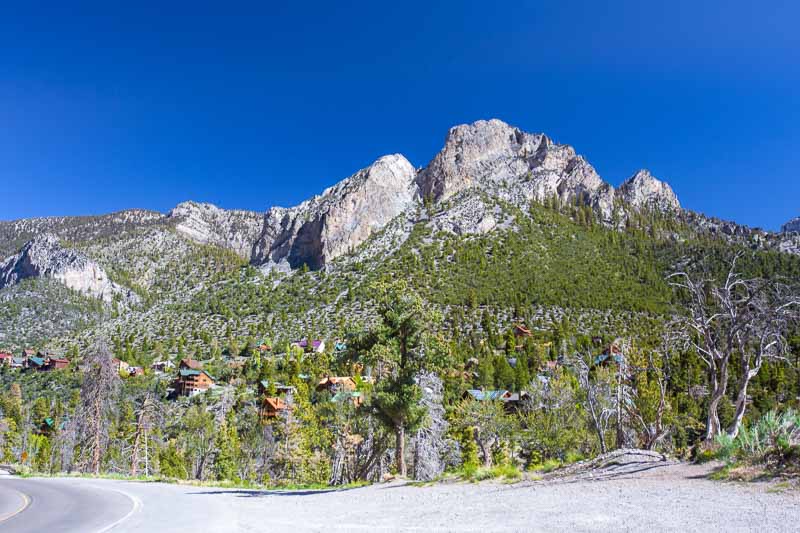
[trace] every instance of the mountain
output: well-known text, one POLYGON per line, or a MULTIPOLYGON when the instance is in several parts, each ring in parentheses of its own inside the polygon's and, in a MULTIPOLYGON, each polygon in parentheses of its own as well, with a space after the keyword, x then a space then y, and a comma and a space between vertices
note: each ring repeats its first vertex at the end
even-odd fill
POLYGON ((56 237, 51 234, 41 234, 26 244, 19 253, 4 260, 0 265, 0 289, 9 286, 27 278, 42 277, 59 281, 69 288, 109 303, 117 298, 136 303, 139 298, 130 290, 112 282, 103 268, 80 252, 62 247, 56 237))
POLYGON ((783 225, 782 230, 783 233, 800 233, 800 217, 797 217, 783 225))
POLYGON ((653 177, 648 170, 641 170, 623 182, 619 188, 619 194, 625 202, 636 209, 656 210, 662 212, 678 212, 681 208, 677 197, 670 185, 653 177))
POLYGON ((678 263, 692 257, 719 256, 719 250, 749 249, 760 255, 753 268, 777 262, 781 271, 794 276, 800 250, 800 234, 767 232, 682 209, 673 188, 641 169, 614 188, 571 146, 556 143, 544 134, 528 134, 497 119, 450 128, 441 150, 420 170, 400 154, 388 155, 295 207, 272 207, 263 213, 223 209, 210 204, 184 201, 166 214, 134 209, 102 216, 38 218, 0 223, 0 342, 15 347, 34 343, 58 351, 103 337, 146 351, 159 344, 168 352, 207 350, 264 334, 281 338, 342 333, 346 325, 372 320, 370 284, 381 279, 407 279, 453 323, 468 331, 485 328, 483 315, 490 311, 497 328, 516 318, 547 325, 569 319, 588 331, 605 326, 616 329, 668 312, 671 295, 663 277, 678 263))

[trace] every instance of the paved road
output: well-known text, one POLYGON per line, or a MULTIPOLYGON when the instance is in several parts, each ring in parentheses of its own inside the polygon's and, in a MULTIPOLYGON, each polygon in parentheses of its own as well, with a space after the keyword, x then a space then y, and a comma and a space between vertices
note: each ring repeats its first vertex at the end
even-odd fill
POLYGON ((497 531, 639 531, 650 533, 665 531, 797 531, 800 520, 800 491, 777 493, 770 486, 714 482, 702 478, 708 467, 671 465, 608 473, 599 479, 587 479, 520 483, 446 484, 424 487, 390 484, 339 491, 259 491, 219 489, 164 484, 78 479, 32 480, 11 481, 0 478, 0 490, 10 488, 34 494, 30 508, 0 525, 0 532, 33 531, 97 531, 128 514, 113 532, 241 532, 422 531, 492 532, 497 531), (50 490, 54 497, 69 497, 73 503, 46 507, 40 499, 50 490), (74 517, 53 527, 51 516, 74 517))
POLYGON ((97 484, 83 480, 59 479, 23 479, 4 477, 0 479, 0 531, 15 533, 97 532, 104 531, 136 510, 137 500, 108 483, 97 484))

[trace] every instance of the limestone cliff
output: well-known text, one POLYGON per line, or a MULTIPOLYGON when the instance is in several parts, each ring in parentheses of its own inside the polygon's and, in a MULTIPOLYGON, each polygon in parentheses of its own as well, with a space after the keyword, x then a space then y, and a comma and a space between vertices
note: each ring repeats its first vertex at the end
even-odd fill
POLYGON ((388 222, 414 205, 416 194, 415 181, 416 171, 404 156, 396 154, 382 157, 367 167, 313 198, 293 208, 272 208, 266 213, 262 231, 253 253, 252 262, 260 266, 283 269, 298 268, 305 264, 312 269, 319 269, 332 260, 352 250, 376 232, 382 229, 388 222))
POLYGON ((96 263, 78 251, 62 247, 57 237, 51 234, 41 234, 26 244, 19 252, 0 263, 0 289, 30 277, 42 277, 59 281, 68 287, 89 296, 111 302, 115 296, 132 303, 139 300, 135 294, 111 281, 105 271, 96 263))

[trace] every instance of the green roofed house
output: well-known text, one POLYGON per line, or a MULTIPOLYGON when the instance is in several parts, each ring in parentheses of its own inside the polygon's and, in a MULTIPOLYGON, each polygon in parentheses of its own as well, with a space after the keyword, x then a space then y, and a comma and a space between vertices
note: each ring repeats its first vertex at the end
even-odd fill
POLYGON ((41 357, 28 357, 28 368, 39 369, 43 369, 45 365, 45 359, 41 357))
POLYGON ((203 369, 195 369, 181 368, 175 383, 175 393, 180 396, 186 396, 190 397, 205 391, 215 386, 215 379, 203 369))

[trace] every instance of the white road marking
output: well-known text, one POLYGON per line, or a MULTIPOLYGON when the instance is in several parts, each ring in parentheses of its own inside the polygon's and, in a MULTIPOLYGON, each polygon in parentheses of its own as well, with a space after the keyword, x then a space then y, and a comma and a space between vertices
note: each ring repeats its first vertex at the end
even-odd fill
POLYGON ((104 487, 92 486, 99 489, 116 492, 130 499, 133 505, 130 511, 123 517, 109 525, 97 531, 97 533, 105 533, 115 528, 133 516, 143 505, 140 499, 133 495, 121 490, 104 487))
POLYGON ((17 515, 24 511, 30 505, 31 501, 29 497, 25 494, 15 489, 7 489, 18 494, 22 502, 22 506, 18 509, 12 512, 5 515, 0 516, 0 523, 4 522, 17 515))

